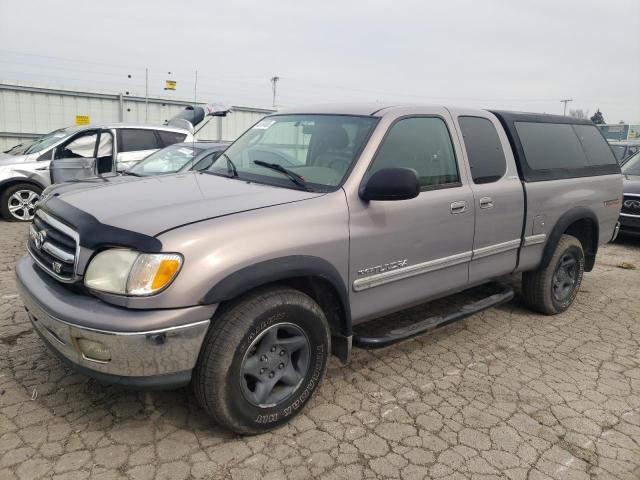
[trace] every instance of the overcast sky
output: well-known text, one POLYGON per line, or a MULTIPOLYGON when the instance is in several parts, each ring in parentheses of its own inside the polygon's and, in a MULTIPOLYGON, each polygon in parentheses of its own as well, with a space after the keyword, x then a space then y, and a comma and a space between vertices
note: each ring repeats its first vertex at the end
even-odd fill
POLYGON ((437 1, 303 0, 164 1, 0 0, 0 81, 27 81, 41 85, 89 88, 113 92, 145 93, 144 67, 149 67, 149 94, 164 95, 164 79, 177 80, 178 91, 168 93, 177 98, 194 98, 194 70, 198 71, 197 100, 251 106, 271 106, 271 76, 279 76, 277 104, 284 106, 341 101, 417 102, 562 113, 561 98, 574 98, 569 108, 594 111, 599 107, 610 124, 622 120, 640 123, 640 0, 443 0, 437 1))

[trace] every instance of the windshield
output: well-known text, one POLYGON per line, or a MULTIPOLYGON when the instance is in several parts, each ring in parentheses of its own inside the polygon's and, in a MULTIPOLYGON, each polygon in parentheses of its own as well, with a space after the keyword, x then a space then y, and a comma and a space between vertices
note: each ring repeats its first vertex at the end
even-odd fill
POLYGON ((640 152, 634 155, 627 160, 621 168, 623 174, 628 175, 640 176, 640 152))
POLYGON ((178 145, 172 145, 156 152, 152 154, 128 170, 127 172, 136 175, 145 176, 174 173, 181 169, 197 155, 202 152, 202 149, 194 148, 190 146, 178 145))
POLYGON ((331 190, 339 185, 354 162, 377 119, 369 117, 334 115, 276 115, 263 119, 246 132, 217 159, 208 170, 213 173, 228 175, 230 163, 236 169, 238 178, 293 188, 302 188, 281 169, 271 168, 258 164, 263 162, 281 167, 302 178, 309 188, 315 190, 331 190))
POLYGON ((54 131, 35 140, 27 148, 24 153, 29 154, 39 152, 55 144, 70 134, 70 131, 67 129, 60 129, 54 131))

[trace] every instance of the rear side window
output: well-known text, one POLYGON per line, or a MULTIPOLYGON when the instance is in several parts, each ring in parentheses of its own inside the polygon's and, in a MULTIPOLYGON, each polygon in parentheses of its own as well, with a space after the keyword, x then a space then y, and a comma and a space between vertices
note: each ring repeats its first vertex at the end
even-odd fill
POLYGON ((186 134, 175 132, 170 131, 158 130, 157 132, 159 135, 164 147, 178 143, 183 142, 186 137, 186 134))
POLYGON ((414 169, 417 173, 422 187, 433 187, 459 183, 459 176, 453 147, 447 126, 442 119, 435 117, 404 118, 393 125, 384 140, 373 162, 370 173, 386 168, 401 167, 414 169))
POLYGON ((154 130, 148 129, 122 129, 120 132, 121 137, 119 150, 123 152, 149 150, 151 150, 160 148, 154 130))
POLYGON ((527 163, 531 169, 538 170, 561 169, 579 169, 588 165, 585 153, 571 124, 562 124, 527 122, 515 122, 515 126, 523 148, 527 163))
POLYGON ((617 163, 616 159, 603 136, 595 126, 587 125, 572 125, 575 131, 584 148, 588 164, 592 166, 612 164, 617 163))
POLYGON ((503 149, 497 132, 492 122, 485 118, 467 116, 463 116, 458 119, 470 164, 472 176, 474 183, 479 184, 495 182, 504 176, 506 172, 506 161, 503 149))

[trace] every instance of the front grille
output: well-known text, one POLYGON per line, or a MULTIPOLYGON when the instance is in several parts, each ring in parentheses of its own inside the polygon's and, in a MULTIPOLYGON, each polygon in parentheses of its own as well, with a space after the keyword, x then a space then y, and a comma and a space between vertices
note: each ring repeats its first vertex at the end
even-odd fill
POLYGON ((76 254, 78 247, 78 234, 73 229, 44 212, 37 210, 32 223, 27 247, 30 254, 37 264, 49 274, 64 282, 71 282, 75 280, 76 254))
POLYGON ((621 211, 622 214, 631 215, 640 217, 640 195, 625 194, 624 196, 623 203, 621 211))

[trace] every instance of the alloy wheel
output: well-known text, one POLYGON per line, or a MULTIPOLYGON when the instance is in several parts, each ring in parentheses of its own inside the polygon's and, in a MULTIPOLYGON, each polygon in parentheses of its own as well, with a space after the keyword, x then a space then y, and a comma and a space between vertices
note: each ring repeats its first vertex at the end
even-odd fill
POLYGON ((286 400, 293 395, 307 374, 309 366, 310 350, 309 340, 305 332, 298 326, 290 323, 279 323, 268 328, 253 340, 243 359, 240 370, 240 378, 243 395, 249 403, 262 408, 272 407, 286 400))
POLYGON ((23 221, 27 221, 33 218, 35 209, 40 196, 39 194, 32 190, 22 189, 24 190, 18 190, 11 195, 8 200, 8 211, 14 218, 23 221))
POLYGON ((553 294, 555 299, 560 302, 566 301, 572 293, 578 280, 579 270, 579 262, 576 254, 572 252, 566 252, 560 259, 553 276, 552 283, 553 294))

